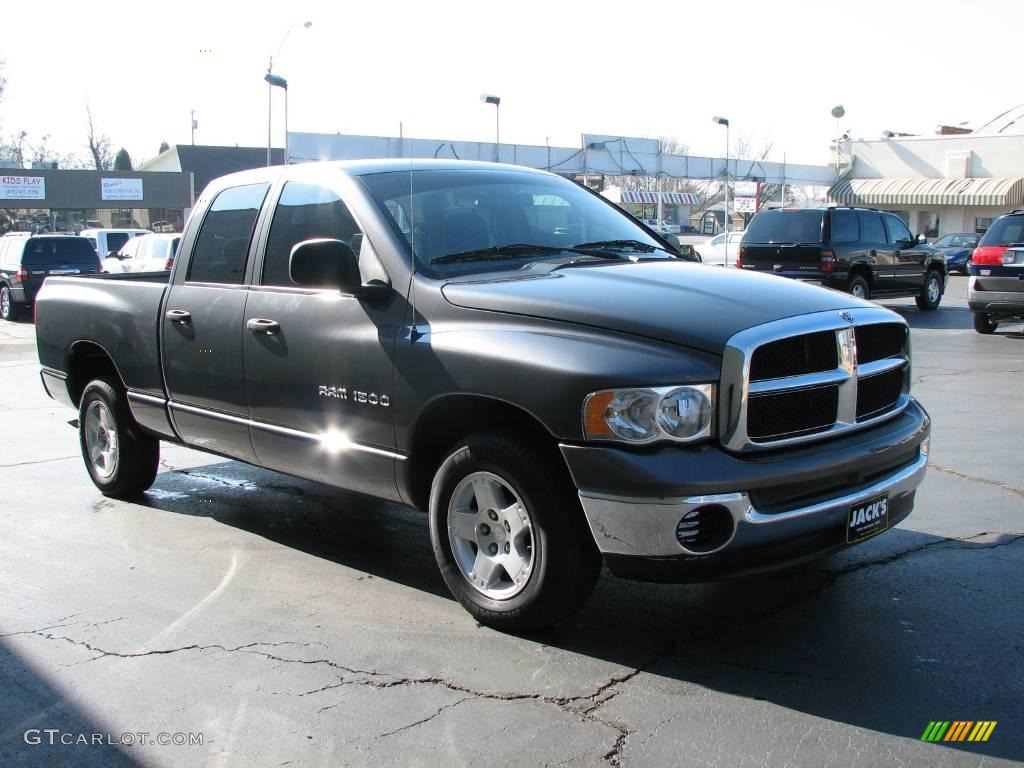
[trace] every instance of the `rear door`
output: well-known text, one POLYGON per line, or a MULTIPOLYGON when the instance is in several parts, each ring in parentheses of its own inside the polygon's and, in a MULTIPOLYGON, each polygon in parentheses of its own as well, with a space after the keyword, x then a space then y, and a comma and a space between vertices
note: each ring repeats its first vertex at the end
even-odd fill
POLYGON ((165 301, 162 328, 164 373, 175 427, 185 441, 203 449, 256 463, 250 440, 242 352, 243 323, 248 277, 251 270, 249 259, 256 222, 270 184, 256 183, 222 189, 213 199, 195 236, 190 235, 191 255, 184 277, 176 274, 165 301))
POLYGON ((253 446, 261 464, 289 473, 379 495, 398 497, 395 487, 395 435, 392 410, 394 344, 402 324, 403 302, 395 300, 367 303, 333 289, 294 285, 289 276, 289 256, 295 244, 318 237, 348 242, 359 257, 365 280, 383 274, 369 241, 336 187, 313 181, 289 181, 283 187, 268 231, 258 284, 253 286, 245 310, 244 361, 253 446))
POLYGON ((895 291, 895 246, 889 241, 881 214, 874 211, 859 211, 861 238, 860 248, 865 255, 865 261, 872 266, 873 275, 872 292, 895 291))
POLYGON ((759 212, 747 227, 742 239, 742 261, 744 268, 778 273, 793 277, 817 277, 820 270, 823 212, 819 209, 776 209, 759 212))

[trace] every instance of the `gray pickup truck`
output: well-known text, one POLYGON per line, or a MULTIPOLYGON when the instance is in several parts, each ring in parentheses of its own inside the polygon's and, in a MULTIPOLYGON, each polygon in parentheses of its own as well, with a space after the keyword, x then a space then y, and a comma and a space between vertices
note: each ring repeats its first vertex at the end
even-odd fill
POLYGON ((683 257, 653 232, 588 189, 549 173, 496 164, 407 160, 292 165, 233 174, 212 182, 190 216, 172 272, 47 278, 35 305, 42 383, 51 396, 77 409, 82 452, 88 472, 101 493, 127 498, 149 489, 157 473, 159 441, 167 441, 426 510, 436 560, 453 595, 481 622, 513 631, 542 627, 570 615, 588 598, 603 561, 619 576, 656 581, 699 581, 770 570, 828 554, 880 533, 908 516, 927 465, 930 419, 910 394, 910 338, 901 316, 854 297, 773 276, 702 265, 683 257))

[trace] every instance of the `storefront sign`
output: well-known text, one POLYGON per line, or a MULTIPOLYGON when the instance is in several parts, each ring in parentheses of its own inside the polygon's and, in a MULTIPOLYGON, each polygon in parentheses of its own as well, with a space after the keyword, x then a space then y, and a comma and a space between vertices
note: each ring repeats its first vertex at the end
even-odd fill
POLYGON ((0 199, 45 200, 45 178, 33 176, 0 176, 0 199))
POLYGON ((143 200, 143 179, 115 178, 101 178, 101 200, 143 200))

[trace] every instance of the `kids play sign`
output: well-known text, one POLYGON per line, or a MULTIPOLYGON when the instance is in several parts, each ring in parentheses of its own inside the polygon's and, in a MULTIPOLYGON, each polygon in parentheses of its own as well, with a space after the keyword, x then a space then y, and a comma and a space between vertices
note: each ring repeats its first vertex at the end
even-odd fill
POLYGON ((37 200, 45 200, 45 178, 34 176, 2 175, 0 179, 0 199, 37 200))

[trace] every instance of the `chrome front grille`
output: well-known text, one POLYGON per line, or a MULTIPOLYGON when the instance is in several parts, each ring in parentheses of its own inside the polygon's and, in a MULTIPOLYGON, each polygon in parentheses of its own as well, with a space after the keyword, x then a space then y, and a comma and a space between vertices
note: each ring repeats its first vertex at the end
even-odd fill
POLYGON ((723 446, 734 451, 764 450, 807 441, 819 440, 879 422, 900 412, 909 401, 910 367, 909 331, 905 323, 892 313, 880 308, 861 308, 842 312, 830 311, 781 320, 746 330, 731 338, 725 350, 720 388, 719 421, 723 446))

